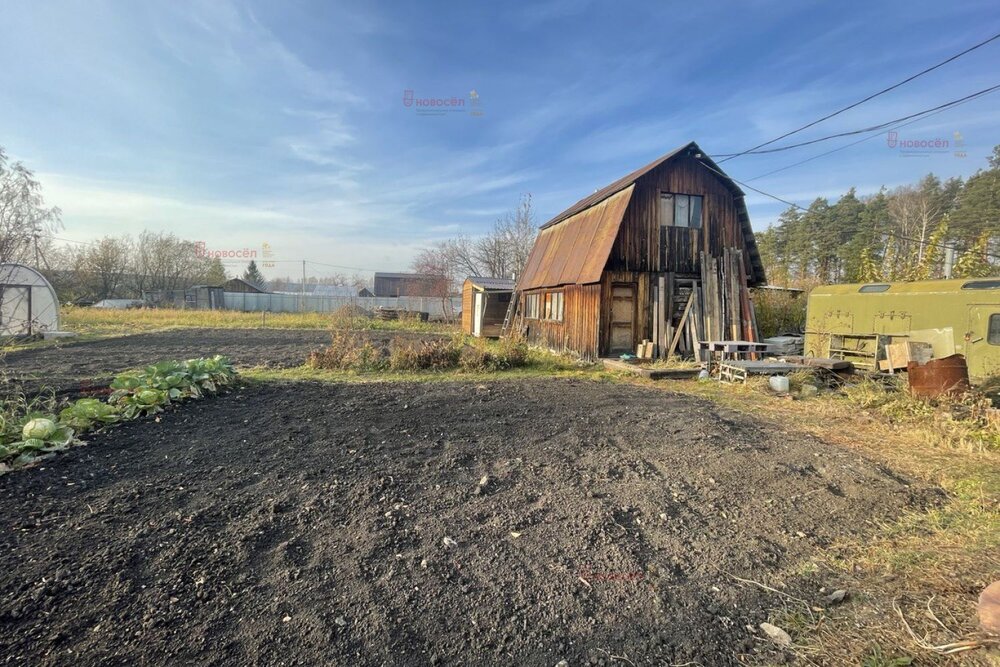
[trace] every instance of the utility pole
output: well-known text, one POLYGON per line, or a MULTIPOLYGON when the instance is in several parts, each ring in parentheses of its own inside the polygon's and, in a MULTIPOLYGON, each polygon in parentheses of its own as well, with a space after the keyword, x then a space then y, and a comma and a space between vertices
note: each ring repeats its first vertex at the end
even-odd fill
POLYGON ((302 280, 300 292, 300 312, 305 312, 305 293, 306 271, 306 261, 302 259, 302 280))

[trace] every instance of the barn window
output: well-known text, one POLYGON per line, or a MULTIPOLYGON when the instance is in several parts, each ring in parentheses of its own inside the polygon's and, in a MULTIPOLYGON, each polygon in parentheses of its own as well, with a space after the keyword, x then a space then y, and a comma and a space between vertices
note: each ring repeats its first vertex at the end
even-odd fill
POLYGON ((546 294, 545 309, 545 319, 555 321, 562 321, 564 309, 563 292, 550 292, 546 294))
POLYGON ((703 197, 699 195, 690 195, 667 193, 661 193, 660 212, 660 218, 661 226, 672 226, 698 229, 702 228, 703 206, 703 197))
POLYGON ((525 317, 529 319, 539 319, 540 309, 540 294, 530 294, 526 295, 525 308, 525 317))
POLYGON ((1000 313, 990 315, 987 339, 988 343, 994 345, 1000 345, 1000 313))

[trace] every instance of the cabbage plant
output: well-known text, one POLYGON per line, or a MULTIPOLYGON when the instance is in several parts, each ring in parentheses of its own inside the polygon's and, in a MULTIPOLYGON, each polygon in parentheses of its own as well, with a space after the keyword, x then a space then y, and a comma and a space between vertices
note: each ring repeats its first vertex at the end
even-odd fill
POLYGON ((136 391, 122 396, 118 399, 117 403, 120 408, 122 416, 128 419, 134 419, 140 416, 158 413, 163 411, 164 406, 170 403, 170 398, 167 391, 158 389, 140 389, 136 391))
POLYGON ((0 445, 0 461, 10 460, 11 467, 19 467, 46 456, 51 453, 65 449, 75 442, 73 429, 68 426, 60 424, 53 416, 39 417, 37 416, 26 420, 21 430, 21 440, 2 445, 0 445))
POLYGON ((62 410, 59 416, 60 422, 69 426, 78 432, 88 430, 97 427, 105 426, 119 421, 120 417, 118 411, 114 406, 95 398, 81 398, 62 410))

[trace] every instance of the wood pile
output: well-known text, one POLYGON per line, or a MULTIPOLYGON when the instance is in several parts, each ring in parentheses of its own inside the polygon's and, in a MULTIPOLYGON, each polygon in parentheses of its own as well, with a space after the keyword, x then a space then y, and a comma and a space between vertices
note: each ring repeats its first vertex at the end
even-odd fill
POLYGON ((420 311, 414 311, 399 309, 381 307, 375 310, 375 317, 380 320, 418 320, 422 322, 427 322, 429 318, 429 313, 420 311))
POLYGON ((701 285, 705 305, 701 314, 704 319, 705 340, 732 340, 759 341, 756 317, 747 284, 747 275, 743 259, 743 252, 737 248, 725 248, 722 257, 713 257, 701 252, 701 285))
MULTIPOLYGON (((651 316, 653 356, 668 358, 673 356, 692 357, 708 362, 708 352, 700 349, 699 342, 728 340, 760 342, 756 319, 747 282, 747 273, 742 249, 737 248, 724 248, 722 257, 713 257, 704 252, 700 252, 701 275, 683 277, 674 273, 659 274, 651 280, 652 306, 651 316)), ((648 349, 644 340, 637 350, 637 356, 643 358, 648 349)))

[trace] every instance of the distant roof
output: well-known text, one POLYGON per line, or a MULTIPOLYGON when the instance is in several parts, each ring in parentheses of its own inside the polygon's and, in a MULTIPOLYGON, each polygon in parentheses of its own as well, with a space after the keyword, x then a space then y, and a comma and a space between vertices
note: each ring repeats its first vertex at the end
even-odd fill
POLYGON ((412 273, 374 272, 374 278, 389 278, 412 279, 428 280, 433 279, 439 279, 443 277, 439 275, 412 273))
POLYGON ((221 287, 225 287, 228 285, 241 284, 259 293, 266 293, 266 290, 261 286, 239 277, 234 277, 227 280, 221 287))
POLYGON ((466 280, 478 287, 488 290, 513 290, 516 282, 512 279, 491 277, 475 276, 469 276, 466 280))

